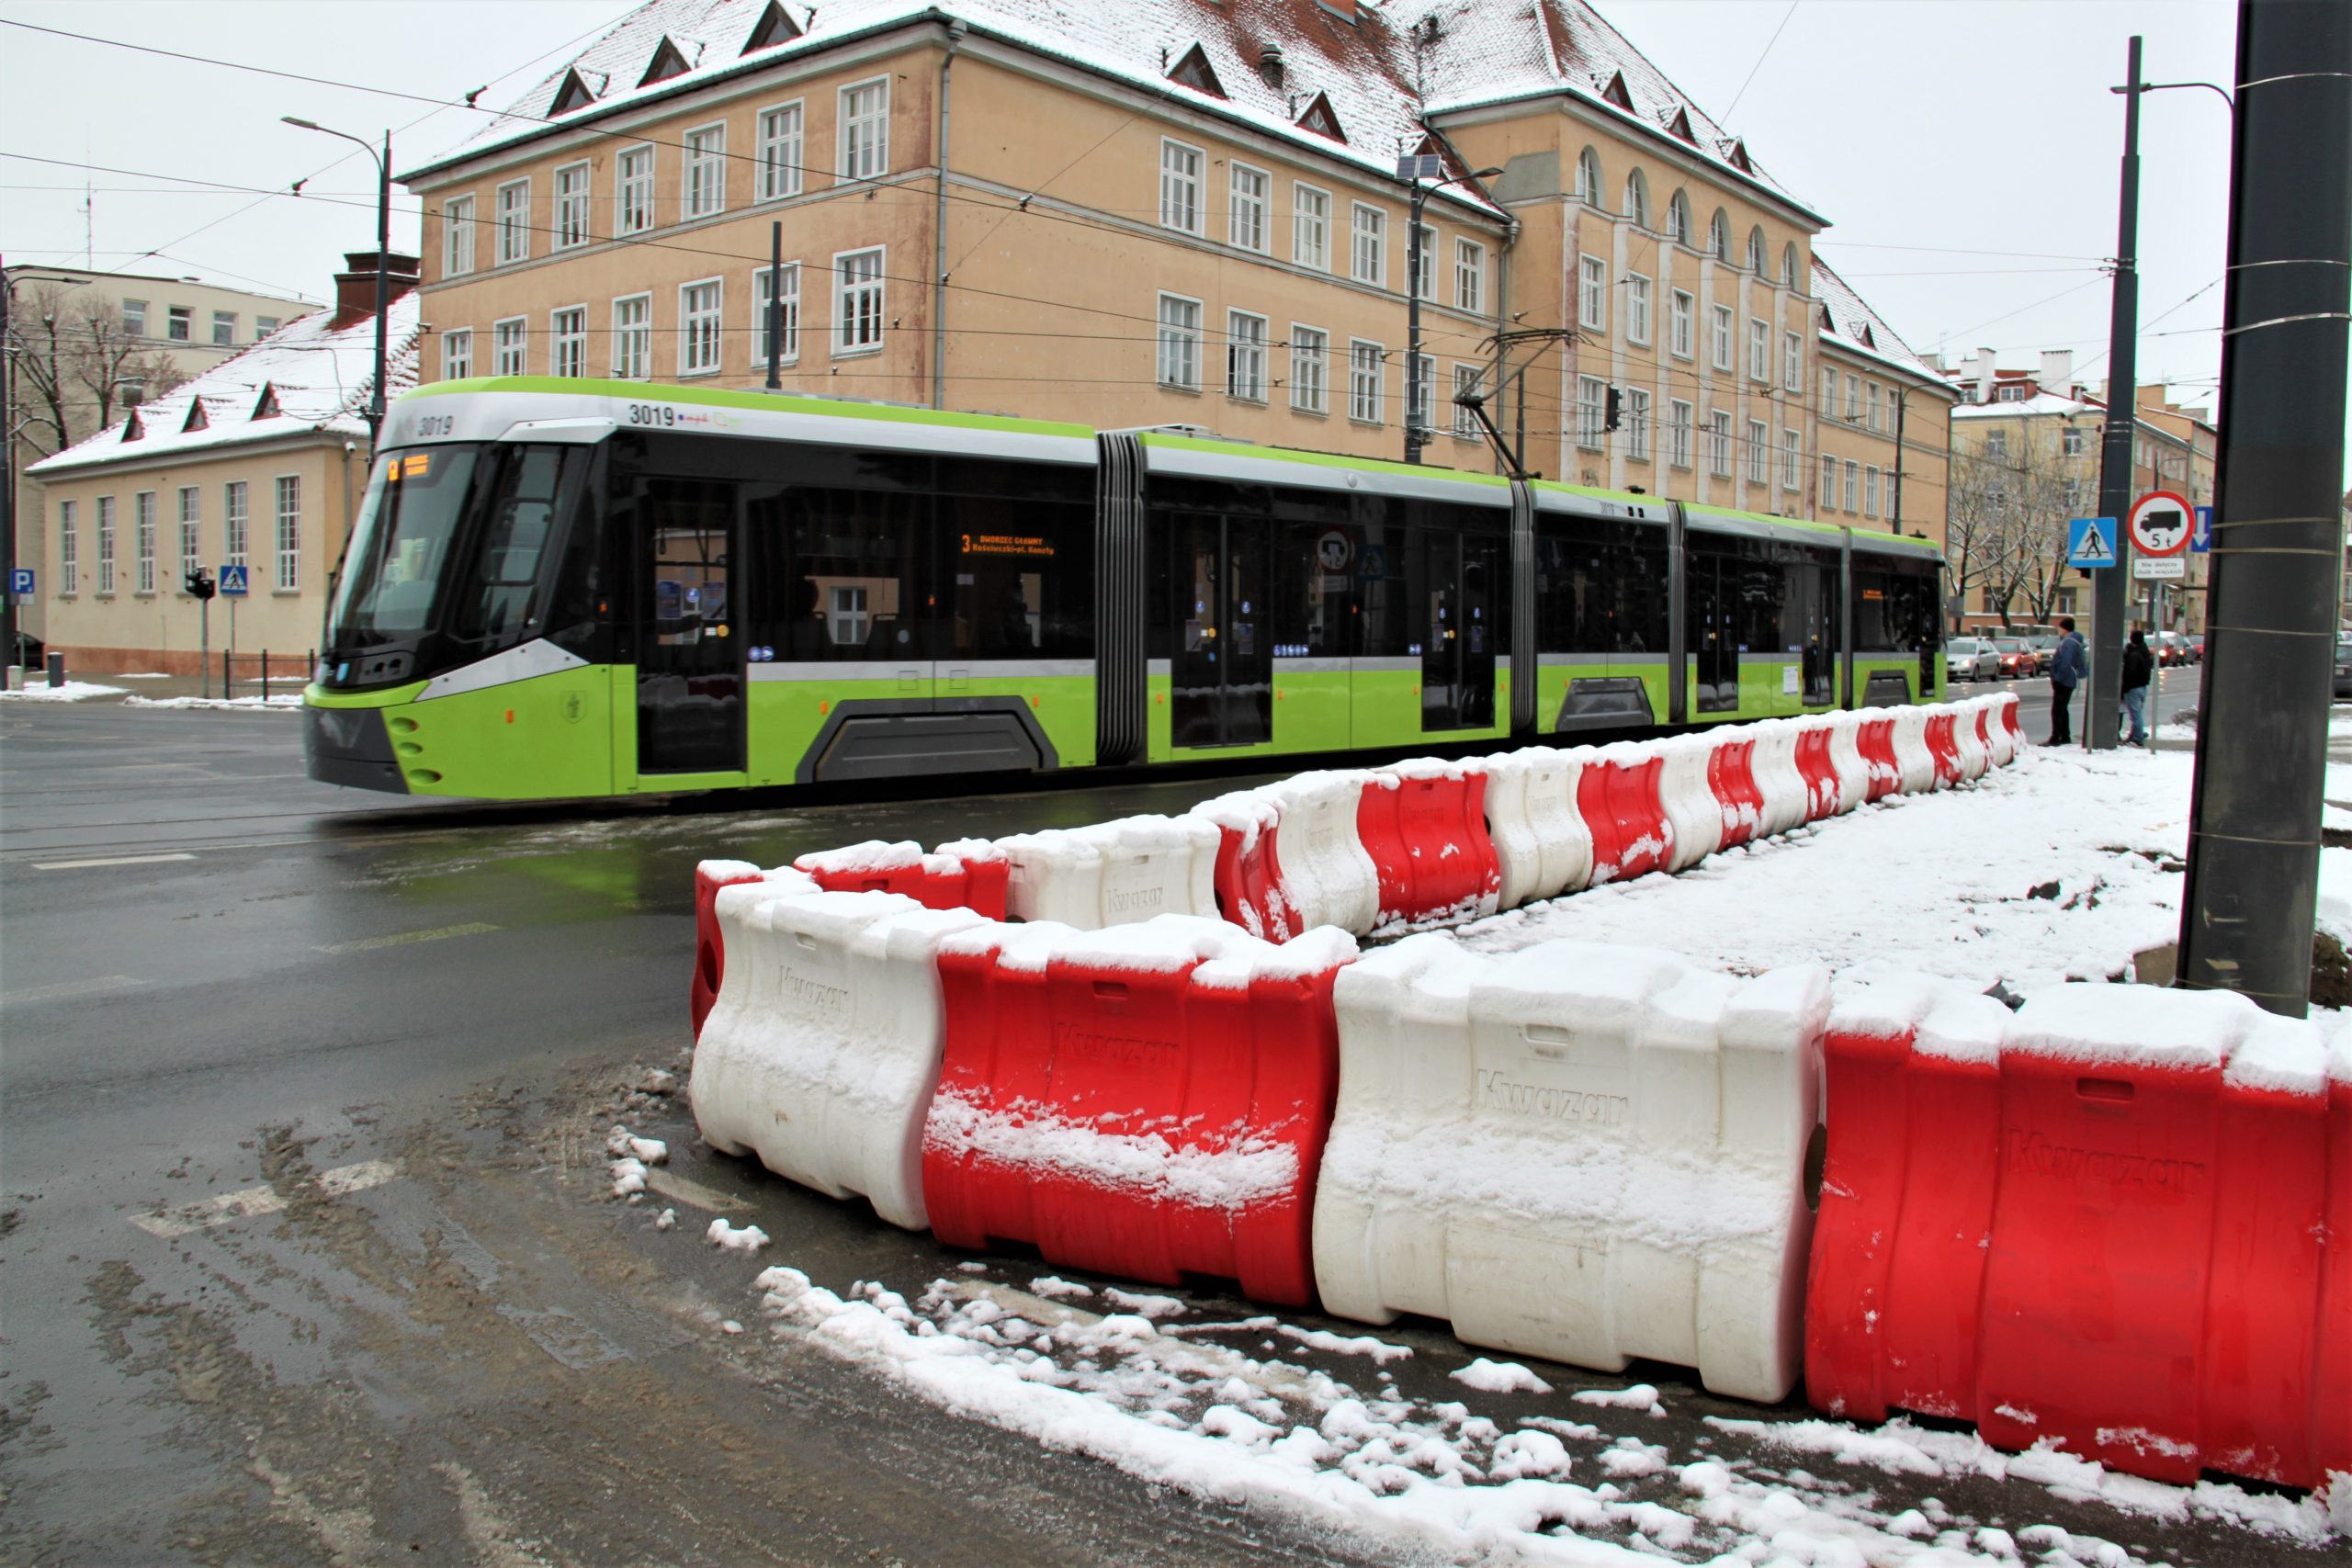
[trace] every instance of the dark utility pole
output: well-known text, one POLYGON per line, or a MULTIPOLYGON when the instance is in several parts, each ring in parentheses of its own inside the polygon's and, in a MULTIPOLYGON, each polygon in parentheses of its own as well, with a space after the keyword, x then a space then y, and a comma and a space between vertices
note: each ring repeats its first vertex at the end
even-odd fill
POLYGON ((391 152, 389 130, 383 135, 379 168, 378 244, 374 305, 373 387, 368 416, 370 433, 369 462, 373 462, 385 413, 387 397, 388 318, 389 298, 388 272, 391 152))
POLYGON ((2129 611, 2131 547, 2123 523, 2132 504, 2136 427, 2136 354, 2137 302, 2136 243, 2139 177, 2138 138, 2142 93, 2141 37, 2129 39, 2125 96, 2126 118, 2119 206, 2119 234, 2112 294, 2108 405, 2104 427, 2098 513, 2117 520, 2116 560, 2112 566, 2093 572, 2090 675, 2081 732, 2083 745, 2097 751, 2116 746, 2120 696, 2120 661, 2129 611))
POLYGON ((2307 1010, 2333 654, 2344 543, 2339 512, 2352 302, 2352 8, 2338 0, 2241 0, 2236 66, 2219 453, 2208 621, 2177 973, 2183 987, 2237 990, 2271 1011, 2300 1018, 2307 1010))
POLYGON ((0 265, 0 670, 22 662, 18 642, 16 596, 12 590, 16 558, 17 529, 15 511, 16 473, 14 464, 17 428, 13 394, 13 355, 7 352, 10 301, 4 264, 0 265))
POLYGON ((781 220, 772 222, 772 252, 769 276, 770 298, 766 308, 767 361, 765 389, 773 392, 781 389, 780 374, 782 312, 780 288, 781 282, 781 220))

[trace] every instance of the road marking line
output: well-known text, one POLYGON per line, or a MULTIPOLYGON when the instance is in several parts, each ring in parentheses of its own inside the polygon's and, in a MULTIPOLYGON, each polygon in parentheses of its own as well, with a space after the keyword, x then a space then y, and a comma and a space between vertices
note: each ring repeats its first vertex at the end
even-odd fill
POLYGON ((0 995, 0 1004, 14 1005, 71 998, 144 986, 148 981, 129 976, 118 975, 20 989, 0 995))
POLYGON ((32 870, 51 871, 192 861, 196 855, 188 852, 172 852, 143 855, 32 863, 32 870))
MULTIPOLYGON (((287 1201, 273 1188, 264 1185, 224 1194, 162 1213, 133 1216, 132 1224, 158 1237, 169 1239, 233 1220, 278 1213, 287 1208, 287 1201)), ((374 1188, 400 1176, 397 1162, 373 1159, 319 1173, 315 1185, 325 1196, 337 1197, 374 1188)))
POLYGON ((647 1185, 654 1191, 675 1201, 712 1213, 727 1213, 747 1209, 750 1205, 744 1201, 655 1167, 647 1172, 647 1185))
POLYGON ((330 954, 343 954, 393 946, 491 932, 500 929, 497 925, 484 922, 470 922, 453 926, 359 940, 317 947, 316 951, 330 954))

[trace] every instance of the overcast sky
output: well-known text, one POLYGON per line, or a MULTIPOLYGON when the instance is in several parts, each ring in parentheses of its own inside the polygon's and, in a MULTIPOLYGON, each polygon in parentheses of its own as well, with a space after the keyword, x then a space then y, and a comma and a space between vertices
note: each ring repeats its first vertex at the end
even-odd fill
MULTIPOLYGON (((2229 0, 1602 0, 1600 9, 1697 101, 1740 135, 1783 185, 1833 221, 1817 248, 1922 353, 1996 347, 2005 366, 2031 367, 2041 347, 2074 347, 2078 374, 2104 375, 2109 291, 2098 262, 2113 253, 2122 101, 2106 90, 2122 79, 2127 36, 2143 33, 2149 79, 2229 81, 2236 13, 2229 0)), ((9 262, 81 262, 85 240, 83 181, 93 185, 86 241, 96 265, 324 296, 340 251, 372 244, 372 164, 356 149, 277 122, 289 113, 367 137, 394 131, 396 165, 412 164, 463 140, 478 115, 0 28, 0 152, 65 161, 62 165, 0 157, 0 249, 9 262), (162 175, 277 190, 307 176, 307 200, 175 186, 162 175)), ((483 103, 500 103, 631 8, 610 0, 0 0, 0 17, 436 97, 458 97, 489 82, 483 103)), ((2140 376, 2217 410, 2229 124, 2221 99, 2200 91, 2154 94, 2143 110, 2140 376)), ((413 246, 416 208, 395 191, 394 243, 413 246)))

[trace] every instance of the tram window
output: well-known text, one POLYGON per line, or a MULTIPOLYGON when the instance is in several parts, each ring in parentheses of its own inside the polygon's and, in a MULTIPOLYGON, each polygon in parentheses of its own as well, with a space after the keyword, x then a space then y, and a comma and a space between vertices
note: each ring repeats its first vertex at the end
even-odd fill
POLYGON ((541 558, 554 530, 566 472, 582 467, 588 458, 583 448, 533 446, 507 448, 499 453, 496 473, 487 487, 481 536, 475 552, 475 570, 458 603, 453 623, 459 636, 493 640, 522 633, 538 622, 541 558))
POLYGON ((1741 581, 1739 560, 1726 544, 1692 535, 1688 545, 1686 588, 1687 644, 1696 662, 1696 708, 1702 712, 1734 712, 1739 705, 1738 591, 1741 581))
POLYGON ((736 488, 728 483, 664 478, 650 480, 647 494, 652 595, 650 629, 658 647, 694 646, 729 623, 731 563, 727 553, 729 529, 736 505, 736 488))
POLYGON ((1835 701, 1836 659, 1840 635, 1838 566, 1832 560, 1825 560, 1813 549, 1801 550, 1801 564, 1790 569, 1793 599, 1801 619, 1796 629, 1801 637, 1801 679, 1804 702, 1808 705, 1822 705, 1835 701))
POLYGON ((1857 602, 1854 608, 1856 649, 1862 653, 1908 653, 1919 650, 1936 641, 1935 578, 1931 572, 1894 566, 1869 569, 1858 564, 1853 574, 1857 602))
POLYGON ((355 526, 346 567, 330 620, 336 646, 353 648, 388 640, 389 634, 418 632, 431 623, 446 573, 445 569, 477 465, 477 450, 469 446, 390 453, 379 459, 355 526))
MULTIPOLYGON (((1501 538, 1508 527, 1505 510, 1399 498, 1355 497, 1352 525, 1360 541, 1356 572, 1360 610, 1357 652, 1370 658, 1427 657, 1430 647, 1449 634, 1464 638, 1474 626, 1462 573, 1464 556, 1453 541, 1459 535, 1501 538)), ((1493 584, 1482 579, 1475 630, 1485 653, 1500 649, 1507 641, 1502 602, 1487 606, 1493 584)), ((1486 553, 1474 543, 1468 557, 1484 561, 1486 553)))
POLYGON ((1609 524, 1610 553, 1609 579, 1613 604, 1610 651, 1622 654, 1652 653, 1662 655, 1669 649, 1668 624, 1670 581, 1668 559, 1668 536, 1663 528, 1623 522, 1609 524))
POLYGON ((931 658, 922 572, 932 512, 929 496, 899 491, 795 487, 780 499, 790 538, 790 573, 781 611, 783 657, 800 661, 890 660, 931 658))
POLYGON ((1090 495, 1051 497, 1070 488, 1059 472, 1040 466, 943 462, 937 519, 947 614, 940 618, 941 658, 1012 659, 1087 659, 1092 652, 1093 507, 1090 495))
POLYGON ((1608 592, 1608 544, 1605 525, 1595 519, 1540 517, 1536 551, 1536 600, 1540 650, 1559 653, 1607 653, 1611 647, 1610 623, 1611 604, 1608 592))

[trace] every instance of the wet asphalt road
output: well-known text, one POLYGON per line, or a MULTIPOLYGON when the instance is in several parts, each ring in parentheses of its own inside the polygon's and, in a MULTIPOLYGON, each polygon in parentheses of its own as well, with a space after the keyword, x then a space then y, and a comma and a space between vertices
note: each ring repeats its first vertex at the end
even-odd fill
MULTIPOLYGON (((1396 1561, 1392 1552, 1166 1490, 934 1410, 812 1351, 721 1334, 721 1318, 753 1319, 749 1265, 692 1239, 715 1210, 769 1229, 782 1259, 835 1289, 873 1279, 913 1296, 963 1257, 697 1146, 688 1110, 648 1069, 684 1070, 693 863, 715 855, 771 863, 860 840, 992 835, 1183 807, 1244 781, 1195 779, 934 801, 526 808, 427 805, 315 786, 301 774, 295 717, 84 705, 0 705, 0 1554, 7 1562, 1190 1562, 1396 1561), (673 1143, 677 1232, 606 1201, 602 1134, 617 1118, 673 1143)), ((1935 1492, 1980 1519, 2052 1520, 2181 1563, 2257 1564, 2316 1559, 2221 1527, 2166 1525, 1946 1478, 1935 1492)), ((1704 1416, 1757 1416, 1652 1366, 1620 1379, 1562 1371, 1566 1386, 1655 1381, 1677 1414, 1659 1439, 1705 1445, 1704 1416)), ((1468 1356, 1433 1324, 1383 1331, 1413 1346, 1425 1398, 1468 1356)), ((1853 1486, 1883 1500, 1920 1486, 1867 1471, 1853 1486)), ((986 1260, 990 1276, 1019 1285, 1037 1270, 1019 1257, 986 1260)), ((1189 1292, 1204 1314, 1242 1311, 1212 1291, 1189 1292)))

